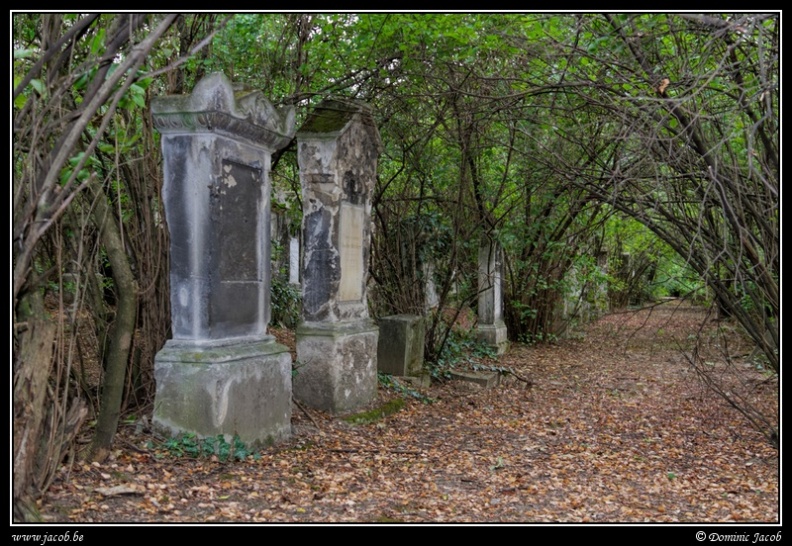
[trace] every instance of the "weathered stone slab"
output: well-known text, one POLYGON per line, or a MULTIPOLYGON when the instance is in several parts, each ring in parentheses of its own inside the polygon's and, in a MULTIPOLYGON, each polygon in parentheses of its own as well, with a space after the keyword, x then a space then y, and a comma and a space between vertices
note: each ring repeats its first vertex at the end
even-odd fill
POLYGON ((366 286, 371 234, 371 199, 376 179, 376 167, 381 143, 368 106, 355 102, 331 100, 321 103, 298 132, 298 157, 303 195, 303 268, 302 272, 304 320, 312 322, 368 319, 367 291, 366 286))
POLYGON ((486 388, 492 388, 496 386, 500 383, 500 376, 497 372, 481 371, 474 372, 453 371, 449 372, 453 380, 463 381, 476 384, 486 388))
POLYGON ((191 95, 156 98, 151 102, 155 127, 161 132, 164 163, 163 199, 171 240, 171 302, 174 339, 215 340, 234 338, 254 339, 265 335, 270 316, 270 158, 273 151, 287 144, 294 133, 294 112, 275 110, 260 93, 237 88, 221 74, 213 74, 200 81, 191 95))
POLYGON ((380 318, 378 323, 380 332, 377 353, 377 363, 379 371, 397 376, 417 376, 421 374, 423 364, 425 329, 423 316, 402 314, 380 318))

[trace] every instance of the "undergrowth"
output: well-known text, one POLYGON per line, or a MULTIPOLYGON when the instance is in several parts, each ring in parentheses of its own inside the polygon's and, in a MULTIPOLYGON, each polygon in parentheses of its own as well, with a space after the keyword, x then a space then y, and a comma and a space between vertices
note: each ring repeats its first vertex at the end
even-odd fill
POLYGON ((429 366, 430 373, 434 379, 450 379, 450 372, 458 367, 467 366, 473 368, 484 366, 481 361, 497 359, 497 351, 493 348, 470 337, 452 332, 445 344, 437 361, 429 366))
POLYGON ((378 380, 380 385, 387 390, 389 390, 403 396, 408 396, 416 399, 426 404, 434 403, 434 399, 426 396, 415 389, 403 384, 394 376, 380 372, 378 372, 378 380))
POLYGON ((222 462, 235 460, 242 461, 251 455, 254 459, 258 459, 260 455, 248 448, 242 440, 236 434, 229 443, 222 434, 201 438, 193 433, 182 433, 174 437, 166 440, 156 447, 152 441, 147 444, 150 449, 157 448, 162 450, 172 457, 203 458, 210 458, 215 455, 222 462))

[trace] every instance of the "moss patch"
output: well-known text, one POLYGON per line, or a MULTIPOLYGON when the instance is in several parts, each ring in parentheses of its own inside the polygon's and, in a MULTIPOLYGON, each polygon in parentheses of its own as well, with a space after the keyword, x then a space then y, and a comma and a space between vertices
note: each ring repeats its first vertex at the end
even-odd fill
POLYGON ((355 414, 343 418, 344 421, 353 424, 366 424, 375 422, 395 413, 404 407, 404 398, 395 398, 378 407, 368 411, 355 414))
POLYGON ((349 121, 358 110, 352 105, 336 100, 328 100, 318 106, 314 113, 310 116, 302 128, 300 132, 319 133, 328 133, 340 131, 349 121))

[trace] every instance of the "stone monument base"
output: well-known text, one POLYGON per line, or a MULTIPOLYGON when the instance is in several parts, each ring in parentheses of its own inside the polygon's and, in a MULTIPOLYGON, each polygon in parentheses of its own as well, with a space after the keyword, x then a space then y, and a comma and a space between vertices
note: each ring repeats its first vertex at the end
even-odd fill
POLYGON ((199 437, 222 435, 230 442, 236 434, 249 447, 262 447, 291 437, 292 360, 287 348, 274 342, 274 338, 268 336, 264 339, 251 341, 197 342, 178 340, 169 340, 155 358, 156 395, 153 422, 156 427, 174 435, 184 432, 194 433, 199 437))
POLYGON ((375 398, 377 389, 377 360, 378 327, 370 319, 351 322, 331 323, 303 322, 296 331, 297 368, 294 384, 294 397, 312 408, 333 413, 347 413, 363 408, 375 398))
POLYGON ((503 321, 500 321, 493 325, 485 325, 479 324, 476 329, 476 339, 480 342, 485 344, 495 350, 497 355, 504 354, 509 347, 509 343, 507 335, 507 327, 503 321))

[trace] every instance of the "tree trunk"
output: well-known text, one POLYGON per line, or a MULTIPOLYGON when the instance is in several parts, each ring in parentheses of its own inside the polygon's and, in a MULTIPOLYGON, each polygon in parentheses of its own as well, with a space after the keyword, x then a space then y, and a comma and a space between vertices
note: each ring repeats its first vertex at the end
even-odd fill
POLYGON ((99 186, 94 211, 94 219, 101 232, 101 239, 113 272, 113 279, 118 297, 115 321, 112 327, 108 352, 105 359, 106 368, 102 384, 100 407, 96 429, 89 453, 89 459, 96 461, 104 460, 108 453, 117 428, 122 400, 127 366, 135 326, 137 302, 137 287, 124 246, 119 226, 109 208, 107 198, 103 190, 99 186))
POLYGON ((27 327, 20 335, 19 351, 14 365, 13 390, 14 417, 13 430, 13 520, 30 521, 39 519, 33 500, 36 464, 41 446, 39 440, 46 415, 47 384, 53 360, 53 343, 56 332, 56 325, 45 316, 42 294, 39 290, 24 295, 20 304, 22 324, 27 327))

